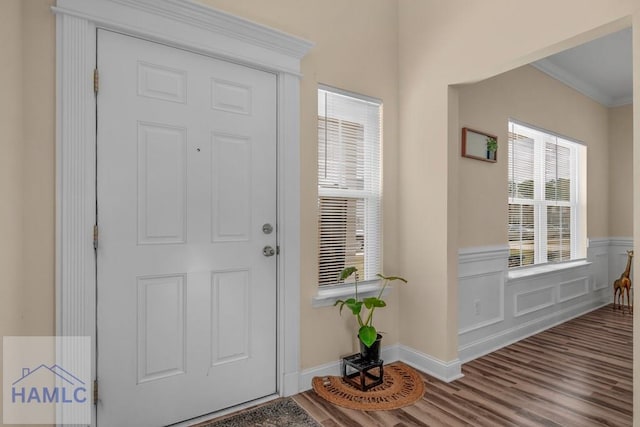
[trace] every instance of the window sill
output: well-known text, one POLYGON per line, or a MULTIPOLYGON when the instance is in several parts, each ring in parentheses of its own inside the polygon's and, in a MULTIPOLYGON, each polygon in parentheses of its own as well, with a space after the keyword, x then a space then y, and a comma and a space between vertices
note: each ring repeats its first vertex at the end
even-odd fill
POLYGON ((585 259, 555 264, 547 264, 530 267, 516 269, 508 272, 508 279, 509 281, 542 276, 576 268, 590 265, 592 263, 585 259))
MULTIPOLYGON (((319 289, 317 295, 312 298, 312 307, 316 308, 330 306, 334 305, 337 300, 352 297, 354 296, 354 286, 341 286, 337 287, 332 287, 328 289, 319 289)), ((358 285, 358 298, 363 298, 377 296, 379 293, 382 285, 380 281, 376 281, 358 285)), ((391 288, 389 284, 384 291, 382 296, 386 296, 391 288)))

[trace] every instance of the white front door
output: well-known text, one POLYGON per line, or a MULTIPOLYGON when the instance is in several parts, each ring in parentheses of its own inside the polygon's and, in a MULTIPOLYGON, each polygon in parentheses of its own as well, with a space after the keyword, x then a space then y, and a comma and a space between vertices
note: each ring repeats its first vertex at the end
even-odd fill
POLYGON ((98 66, 101 86, 97 98, 97 187, 99 238, 97 253, 97 333, 99 397, 97 419, 100 426, 156 426, 174 423, 276 393, 276 256, 264 256, 263 248, 276 246, 276 78, 273 74, 100 29, 98 33, 98 66), (263 224, 272 224, 273 233, 263 231, 263 224))

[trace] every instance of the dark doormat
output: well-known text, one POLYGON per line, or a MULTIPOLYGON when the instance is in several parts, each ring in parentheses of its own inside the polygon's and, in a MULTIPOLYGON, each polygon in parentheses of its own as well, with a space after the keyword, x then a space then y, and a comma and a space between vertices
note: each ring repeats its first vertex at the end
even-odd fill
POLYGON ((322 427, 299 406, 290 398, 283 398, 262 405, 253 409, 248 409, 237 414, 199 424, 194 427, 279 427, 283 426, 298 427, 322 427))

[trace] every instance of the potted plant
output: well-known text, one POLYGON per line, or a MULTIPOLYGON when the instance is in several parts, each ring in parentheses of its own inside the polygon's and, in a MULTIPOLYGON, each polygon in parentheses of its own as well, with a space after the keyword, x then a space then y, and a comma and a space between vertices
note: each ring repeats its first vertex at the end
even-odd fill
POLYGON ((496 152, 498 148, 497 139, 494 137, 488 137, 487 136, 486 141, 487 159, 495 159, 495 152, 496 152))
POLYGON ((355 293, 354 297, 343 300, 337 300, 333 306, 340 306, 340 315, 345 305, 350 309, 352 313, 356 318, 359 327, 358 334, 361 350, 362 357, 369 360, 379 360, 380 341, 382 337, 373 325, 373 314, 376 308, 381 308, 386 306, 386 302, 382 299, 383 292, 389 283, 396 280, 407 283, 407 280, 398 276, 385 276, 381 274, 376 275, 384 282, 377 297, 373 297, 359 298, 358 291, 358 269, 353 266, 342 269, 340 277, 342 283, 354 274, 355 286, 355 293))

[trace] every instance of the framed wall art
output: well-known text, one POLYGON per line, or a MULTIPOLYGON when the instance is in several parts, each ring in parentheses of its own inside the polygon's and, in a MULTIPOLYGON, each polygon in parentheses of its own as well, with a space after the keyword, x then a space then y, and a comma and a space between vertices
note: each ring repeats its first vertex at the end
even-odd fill
POLYGON ((466 128, 462 128, 462 150, 461 155, 464 157, 496 163, 497 159, 497 137, 491 134, 464 127, 466 128))

